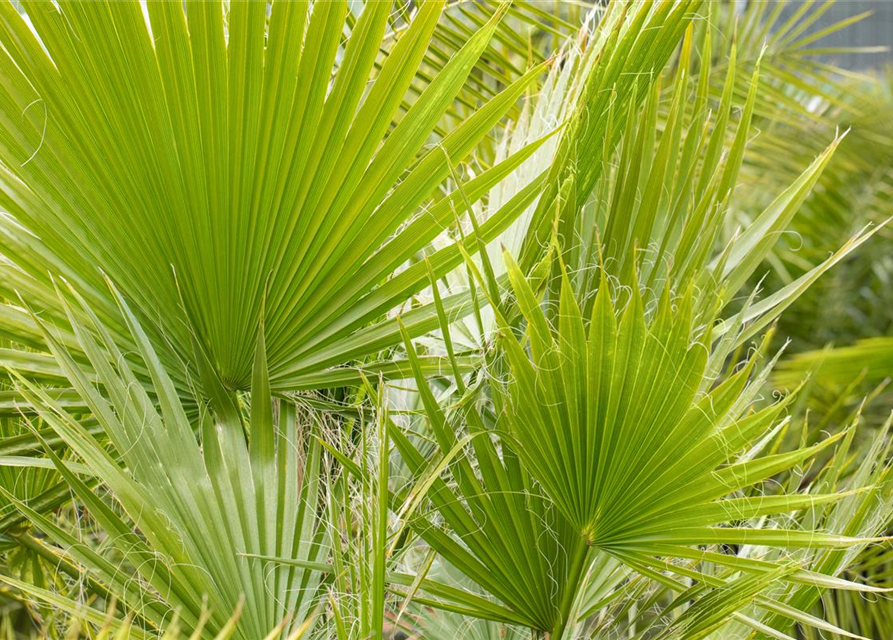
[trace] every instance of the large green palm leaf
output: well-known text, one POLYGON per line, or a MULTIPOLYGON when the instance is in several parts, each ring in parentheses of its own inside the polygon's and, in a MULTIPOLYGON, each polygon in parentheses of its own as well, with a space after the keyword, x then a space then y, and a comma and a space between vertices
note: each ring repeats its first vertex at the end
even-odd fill
MULTIPOLYGON (((37 299, 49 300, 47 269, 72 281, 125 343, 128 337, 99 279, 102 269, 134 304, 169 370, 199 350, 229 388, 249 386, 254 337, 262 314, 265 319, 271 379, 276 389, 294 387, 297 377, 376 352, 398 340, 396 330, 346 339, 424 285, 426 277, 378 289, 398 265, 428 243, 463 204, 437 193, 449 170, 444 152, 423 148, 485 51, 506 11, 504 7, 470 36, 402 114, 401 106, 426 54, 443 8, 440 2, 421 3, 382 60, 379 50, 389 28, 390 2, 372 2, 349 21, 347 2, 233 2, 150 3, 145 18, 139 2, 24 4, 28 24, 9 2, 0 7, 4 90, 0 93, 2 206, 39 238, 27 246, 7 237, 2 251, 32 278, 21 283, 37 299), (433 210, 419 217, 420 206, 434 198, 433 210)), ((455 163, 467 157, 539 74, 536 67, 479 108, 438 141, 455 163)), ((526 156, 523 152, 479 176, 477 198, 526 156)), ((27 320, 8 307, 7 330, 27 337, 27 320)), ((57 305, 46 312, 61 318, 57 305)))

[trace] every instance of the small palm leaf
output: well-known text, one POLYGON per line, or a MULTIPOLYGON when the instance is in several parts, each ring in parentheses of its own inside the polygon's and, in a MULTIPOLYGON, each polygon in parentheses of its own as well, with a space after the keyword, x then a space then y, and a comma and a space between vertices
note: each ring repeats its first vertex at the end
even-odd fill
MULTIPOLYGON (((851 493, 832 491, 826 494, 729 497, 805 461, 841 439, 842 434, 801 450, 756 457, 741 455, 771 430, 788 400, 748 413, 754 383, 748 383, 756 365, 753 360, 713 388, 702 391, 708 372, 712 319, 694 323, 695 295, 690 287, 677 297, 667 290, 648 316, 637 288, 621 293, 625 308, 619 310, 604 271, 590 318, 583 317, 567 277, 562 282, 558 327, 551 326, 531 287, 511 258, 507 258, 513 290, 527 327, 521 338, 500 315, 499 343, 507 365, 505 381, 492 385, 497 405, 502 407, 495 427, 585 543, 618 559, 645 575, 656 577, 668 558, 690 557, 687 548, 704 545, 754 545, 778 548, 840 549, 864 543, 865 539, 810 529, 758 528, 741 524, 763 516, 797 511, 843 500, 851 493)), ((763 589, 766 571, 782 565, 743 565, 735 568, 763 576, 740 586, 748 602, 763 589)), ((735 594, 740 589, 725 580, 675 567, 671 570, 735 594)), ((796 616, 779 603, 758 601, 761 606, 781 616, 796 616)), ((716 617, 710 624, 697 618, 696 628, 711 629, 725 619, 716 617)), ((804 578, 795 572, 781 571, 776 578, 798 581, 804 578)))
POLYGON ((254 367, 254 390, 250 414, 243 416, 235 398, 210 381, 205 387, 220 392, 212 397, 213 414, 203 410, 198 425, 189 421, 171 380, 124 300, 117 296, 143 363, 150 371, 159 409, 143 389, 100 321, 83 307, 91 322, 83 325, 72 310, 69 319, 107 397, 103 395, 65 348, 47 331, 44 336, 58 361, 101 425, 124 464, 124 469, 80 422, 38 386, 18 375, 19 390, 92 474, 102 478, 127 514, 121 515, 106 505, 48 446, 46 450, 68 485, 108 535, 111 548, 125 562, 122 566, 23 502, 14 500, 21 512, 113 595, 144 625, 157 628, 175 611, 186 626, 198 627, 206 608, 211 610, 204 632, 209 638, 226 627, 230 615, 244 599, 245 608, 235 637, 257 638, 287 619, 286 626, 298 625, 310 615, 318 574, 286 566, 269 572, 240 554, 273 555, 315 561, 325 550, 324 537, 316 522, 319 476, 319 449, 313 442, 304 446, 295 406, 282 403, 274 415, 270 398, 263 338, 257 343, 254 367), (253 438, 246 443, 242 421, 246 421, 253 438), (195 428, 201 431, 202 443, 196 441, 195 428))
MULTIPOLYGON (((699 394, 709 357, 710 331, 694 325, 692 289, 674 300, 666 291, 651 319, 646 319, 639 292, 633 289, 619 318, 607 279, 603 276, 590 318, 584 320, 567 280, 562 290, 559 327, 551 328, 533 293, 515 265, 508 270, 516 296, 526 321, 530 356, 507 324, 502 325, 501 336, 511 376, 505 394, 504 429, 509 435, 533 475, 589 544, 609 551, 663 540, 677 544, 691 544, 693 539, 715 542, 743 543, 750 532, 711 528, 730 519, 752 517, 754 511, 797 508, 797 498, 789 497, 775 502, 713 502, 718 498, 758 481, 778 465, 792 464, 815 452, 801 451, 775 461, 747 462, 718 469, 770 427, 783 407, 777 404, 744 419, 741 399, 752 363, 701 398, 699 394)), ((796 545, 799 536, 792 534, 791 543, 796 545)))

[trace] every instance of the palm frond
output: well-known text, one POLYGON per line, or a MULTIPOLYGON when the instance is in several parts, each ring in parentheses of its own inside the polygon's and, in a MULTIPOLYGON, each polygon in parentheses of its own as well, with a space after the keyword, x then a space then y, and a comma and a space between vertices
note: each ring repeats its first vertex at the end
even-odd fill
POLYGON ((326 552, 325 536, 317 524, 315 507, 319 489, 319 448, 303 439, 299 413, 292 404, 271 405, 263 338, 258 339, 254 366, 253 401, 247 415, 209 370, 206 388, 215 390, 211 412, 203 409, 198 425, 189 420, 172 383, 127 304, 117 297, 141 357, 152 378, 159 408, 139 383, 107 331, 93 314, 89 325, 82 324, 72 311, 70 322, 101 383, 105 396, 48 330, 45 335, 50 348, 114 446, 114 456, 65 409, 31 381, 17 375, 20 393, 37 409, 40 416, 77 455, 91 475, 101 477, 124 510, 123 515, 105 504, 77 474, 47 446, 46 452, 79 501, 86 506, 109 537, 109 544, 123 566, 90 544, 81 541, 30 505, 7 494, 7 498, 58 546, 52 551, 68 559, 101 583, 106 593, 119 599, 142 626, 158 629, 175 613, 184 624, 195 628, 207 616, 206 629, 215 634, 226 628, 230 614, 244 601, 244 611, 234 637, 261 637, 282 622, 289 629, 310 616, 318 575, 288 567, 269 572, 243 554, 276 555, 314 560, 326 552), (246 443, 244 429, 247 425, 252 438, 246 443), (195 440, 196 427, 202 434, 201 444, 195 440))
MULTIPOLYGON (((2 206, 39 239, 5 242, 1 252, 25 273, 28 296, 50 303, 49 316, 64 316, 52 300, 48 271, 73 283, 117 336, 127 335, 101 282, 101 269, 132 302, 168 370, 182 369, 197 348, 228 388, 246 388, 250 382, 254 335, 263 314, 273 389, 290 389, 295 379, 381 350, 397 341, 397 332, 355 333, 424 286, 426 280, 379 287, 400 263, 427 244, 462 203, 437 193, 449 170, 443 153, 425 148, 436 126, 466 84, 508 10, 504 6, 463 42, 394 125, 394 121, 436 31, 443 3, 424 3, 410 18, 376 72, 374 68, 388 25, 391 3, 368 2, 345 38, 348 2, 282 2, 271 4, 252 2, 149 3, 147 20, 139 2, 49 5, 28 2, 24 16, 4 2, 0 24, 3 66, 10 79, 3 94, 2 206), (433 200, 433 210, 425 216, 418 212, 433 200)), ((455 162, 463 161, 510 109, 543 68, 536 66, 478 106, 473 114, 437 140, 455 162)), ((473 193, 482 194, 524 158, 524 150, 482 174, 473 193)), ((7 330, 39 340, 33 325, 10 307, 6 308, 22 325, 7 330)))

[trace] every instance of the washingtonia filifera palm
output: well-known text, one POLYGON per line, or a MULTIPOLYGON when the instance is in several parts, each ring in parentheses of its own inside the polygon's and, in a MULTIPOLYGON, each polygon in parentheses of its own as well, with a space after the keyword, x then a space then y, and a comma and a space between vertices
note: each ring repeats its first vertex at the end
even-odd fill
MULTIPOLYGON (((747 100, 731 144, 726 140, 738 78, 734 47, 718 109, 710 114, 710 36, 704 38, 695 100, 688 102, 689 65, 694 37, 690 28, 676 66, 669 109, 661 115, 659 88, 653 88, 640 114, 627 114, 619 152, 603 147, 602 172, 591 172, 591 197, 576 174, 567 177, 556 205, 555 245, 562 248, 551 264, 538 264, 531 283, 506 253, 515 303, 502 302, 485 256, 471 263, 500 326, 497 352, 505 356, 492 364, 498 380, 469 387, 454 373, 462 409, 451 419, 438 407, 416 365, 417 384, 437 447, 430 463, 399 430, 392 436, 411 469, 419 475, 462 442, 456 432, 467 428, 469 462, 451 464, 452 482, 462 501, 429 495, 442 525, 465 543, 458 546, 424 518, 417 531, 447 561, 511 609, 530 615, 532 601, 547 614, 525 623, 560 638, 578 613, 599 611, 599 602, 578 608, 575 601, 586 582, 589 553, 606 554, 672 590, 681 583, 661 575, 675 558, 700 559, 696 545, 765 544, 776 548, 850 545, 855 539, 810 531, 725 525, 841 500, 847 494, 726 497, 813 457, 837 438, 809 448, 752 461, 742 454, 777 426, 785 401, 747 415, 768 371, 754 376, 754 360, 734 374, 720 374, 734 350, 765 327, 811 283, 867 237, 859 237, 787 287, 755 304, 753 294, 738 313, 721 314, 771 249, 775 235, 785 229, 831 157, 837 140, 725 247, 720 244, 759 93, 759 62, 750 77, 747 100), (489 423, 474 408, 482 388, 492 389, 493 407, 489 423), (535 567, 544 560, 547 579, 557 587, 546 594, 527 588, 544 577, 535 567), (539 531, 534 540, 557 540, 557 549, 526 542, 518 531, 539 531), (488 440, 496 435, 503 442, 500 449, 488 440), (514 336, 519 326, 525 327, 524 340, 514 336), (574 273, 564 273, 566 259, 574 273)), ((830 586, 835 581, 769 563, 746 567, 750 576, 740 576, 732 559, 717 579, 678 569, 711 593, 674 626, 695 638, 710 634, 775 580, 830 586)), ((796 618, 798 614, 780 602, 761 601, 767 610, 796 618)), ((586 127, 569 129, 564 144, 583 145, 586 127)), ((442 313, 444 348, 452 355, 446 312, 442 313)), ((764 623, 745 616, 745 623, 758 631, 764 623)), ((722 565, 722 553, 708 561, 722 565)), ((415 351, 406 338, 411 363, 415 351)))
POLYGON ((876 441, 853 472, 853 432, 803 435, 801 448, 785 448, 794 395, 770 401, 760 396, 774 362, 764 363, 772 332, 747 356, 744 351, 805 289, 871 235, 861 232, 767 295, 749 286, 830 162, 841 138, 829 133, 758 206, 739 207, 739 179, 755 130, 784 108, 804 107, 779 90, 787 75, 800 74, 799 89, 820 86, 820 68, 802 61, 813 36, 803 34, 822 8, 798 10, 762 50, 761 36, 782 13, 751 7, 735 36, 733 6, 689 0, 617 0, 594 9, 571 53, 559 47, 537 108, 527 110, 551 51, 532 50, 513 26, 532 21, 559 39, 569 25, 537 4, 318 1, 46 2, 0 3, 0 254, 0 362, 10 370, 16 391, 0 394, 0 409, 36 429, 0 442, 0 462, 46 469, 70 488, 82 527, 51 511, 59 502, 0 488, 18 527, 2 540, 55 567, 52 584, 4 575, 16 595, 77 619, 86 632, 150 638, 185 630, 194 637, 383 639, 397 629, 423 637, 445 636, 471 618, 480 636, 625 637, 696 640, 735 632, 787 639, 792 624, 840 634, 815 608, 820 591, 878 592, 843 571, 882 532, 891 512, 887 443, 876 441), (386 379, 405 377, 416 405, 398 420, 390 410, 386 379), (467 316, 473 325, 465 350, 450 333, 467 316), (282 393, 339 386, 324 398, 282 393), (799 472, 832 459, 817 476, 799 472), (503 257, 495 241, 511 237, 503 257))
MULTIPOLYGON (((405 260, 536 150, 541 140, 525 146, 444 198, 436 192, 452 163, 463 160, 541 72, 535 67, 445 135, 433 153, 421 149, 464 85, 508 9, 503 7, 448 61, 404 114, 397 116, 439 18, 442 2, 422 3, 368 85, 387 23, 389 3, 369 3, 358 17, 349 15, 346 2, 278 3, 232 3, 149 3, 145 19, 139 2, 24 6, 30 24, 7 3, 0 7, 0 37, 6 46, 0 60, 10 80, 3 91, 3 203, 16 219, 3 217, 4 254, 17 265, 14 288, 51 328, 12 304, 2 307, 3 325, 19 344, 37 349, 48 340, 54 360, 27 352, 3 354, 21 377, 20 398, 35 405, 69 447, 96 466, 148 540, 128 536, 140 555, 152 551, 173 558, 165 572, 143 575, 144 584, 121 583, 117 571, 27 504, 20 509, 109 581, 123 600, 151 625, 180 606, 191 624, 199 620, 196 601, 208 592, 218 628, 240 592, 253 600, 251 617, 241 619, 248 635, 278 622, 276 614, 307 612, 291 583, 268 599, 260 565, 232 555, 240 553, 294 558, 298 551, 269 545, 250 482, 233 471, 246 468, 242 426, 227 389, 252 386, 253 408, 267 400, 250 376, 258 319, 264 317, 264 352, 272 385, 278 390, 356 380, 315 375, 330 366, 379 351, 400 339, 396 321, 365 325, 430 282, 430 266, 419 263, 384 281, 405 260), (69 413, 60 395, 35 385, 33 378, 67 382, 77 388, 77 412, 93 413, 122 459, 108 458, 90 430, 69 413), (214 429, 201 428, 204 448, 197 452, 190 429, 196 426, 171 394, 188 401, 193 380, 214 399, 214 429), (131 396, 148 415, 167 452, 208 484, 171 479, 154 440, 139 438, 144 418, 127 403, 131 396), (102 291, 99 268, 117 283, 144 323, 148 335, 102 291), (186 530, 183 552, 141 508, 159 501, 165 517, 186 530), (53 291, 46 268, 65 277, 90 304, 66 308, 53 291), (118 370, 110 369, 82 323, 98 331, 118 370), (215 523, 223 537, 203 547, 201 522, 215 523), (239 512, 225 522, 212 497, 239 512), (120 417, 92 385, 97 375, 120 417), (147 591, 161 594, 146 609, 139 606, 147 591), (155 485, 174 489, 172 495, 151 497, 155 485), (151 477, 134 487, 128 474, 151 477), (33 119, 37 106, 47 115, 42 124, 33 119), (114 63, 99 64, 108 51, 115 51, 114 63), (191 603, 181 588, 185 583, 195 591, 191 603), (130 385, 146 384, 151 396, 130 385)), ((662 68, 698 2, 618 2, 603 21, 587 65, 586 109, 607 104, 602 88, 617 85, 611 100, 632 110, 644 95, 643 85, 621 82, 625 75, 662 68)), ((544 174, 519 191, 470 237, 493 238, 538 196, 544 174)), ((403 315, 402 323, 412 334, 439 326, 439 313, 429 306, 403 315)), ((113 533, 127 530, 69 474, 68 479, 113 533)), ((430 257, 435 277, 462 263, 461 251, 449 246, 430 257)), ((444 302, 450 314, 470 311, 473 297, 465 292, 444 302)), ((596 140, 606 126, 599 120, 573 128, 596 140)), ((267 431, 252 423, 251 451, 267 431)), ((294 533, 299 550, 313 541, 294 533)), ((280 492, 276 498, 295 509, 294 500, 280 492)))

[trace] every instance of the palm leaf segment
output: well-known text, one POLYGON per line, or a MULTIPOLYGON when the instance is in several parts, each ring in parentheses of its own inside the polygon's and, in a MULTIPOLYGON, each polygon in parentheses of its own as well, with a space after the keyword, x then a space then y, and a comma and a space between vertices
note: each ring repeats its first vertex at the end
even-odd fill
MULTIPOLYGON (((349 12, 348 2, 273 2, 242 2, 217 2, 149 2, 145 18, 140 2, 24 4, 28 25, 10 2, 0 5, 0 66, 5 79, 0 96, 0 204, 38 238, 21 242, 14 222, 4 217, 4 254, 28 274, 29 299, 45 301, 60 322, 65 314, 53 304, 47 268, 74 283, 124 344, 128 334, 100 280, 99 266, 132 302, 171 372, 199 348, 228 388, 246 388, 250 383, 254 337, 264 309, 271 382, 275 389, 294 388, 302 376, 373 353, 400 340, 394 324, 355 333, 426 285, 428 273, 415 271, 379 287, 395 268, 429 242, 464 208, 461 198, 435 196, 449 169, 444 152, 422 149, 479 62, 507 9, 502 7, 450 58, 410 104, 405 104, 440 18, 443 2, 423 2, 394 40, 389 27, 390 2, 368 2, 358 17, 349 12), (434 193, 435 198, 425 215, 415 216, 434 193)), ((439 141, 455 163, 465 159, 540 73, 539 65, 484 104, 439 141)), ((480 175, 468 192, 474 201, 536 148, 532 145, 480 175)), ((10 306, 2 314, 10 334, 37 335, 35 327, 10 306)), ((406 324, 414 334, 434 317, 422 310, 406 324)), ((537 195, 533 187, 524 194, 526 205, 537 195)))
MULTIPOLYGON (((427 495, 443 526, 436 526, 434 518, 418 514, 413 520, 413 528, 439 555, 507 606, 476 610, 473 615, 547 631, 563 628, 568 619, 570 605, 577 592, 585 547, 565 517, 548 502, 513 453, 490 437, 491 422, 476 409, 473 402, 455 415, 448 415, 438 404, 422 373, 415 350, 407 337, 406 345, 417 377, 421 399, 437 445, 433 463, 429 463, 418 446, 398 428, 391 432, 396 446, 412 474, 424 478, 428 468, 457 447, 467 445, 470 455, 458 458, 449 468, 451 482, 437 478, 427 495), (460 440, 462 418, 467 420, 469 436, 466 443, 460 440)), ((467 391, 458 374, 457 383, 462 391, 467 391)))
MULTIPOLYGON (((197 425, 189 419, 172 382, 127 304, 118 296, 122 312, 151 377, 157 402, 149 397, 98 318, 83 306, 79 307, 90 319, 82 324, 70 308, 70 321, 106 395, 47 329, 45 336, 49 347, 105 432, 124 466, 77 419, 34 383, 18 375, 19 390, 43 420, 85 464, 76 468, 63 461, 47 446, 47 453, 79 501, 84 504, 110 539, 108 550, 99 549, 12 496, 7 497, 64 552, 54 560, 84 571, 93 588, 118 600, 142 628, 161 630, 175 617, 188 629, 205 628, 205 633, 214 634, 232 626, 231 614, 241 610, 236 638, 260 638, 279 625, 298 628, 312 615, 320 576, 294 567, 265 567, 242 554, 280 556, 313 562, 326 555, 325 531, 318 525, 316 508, 320 497, 320 451, 314 440, 304 435, 295 406, 283 403, 274 415, 267 373, 263 338, 256 343, 251 411, 243 411, 217 381, 208 381, 214 413, 205 412, 197 425), (125 511, 114 510, 74 472, 102 478, 125 511), (252 435, 249 445, 244 436, 246 427, 252 435)), ((16 583, 24 592, 76 615, 103 619, 103 614, 68 598, 16 583)), ((42 553, 53 561, 56 549, 42 546, 42 553)))

